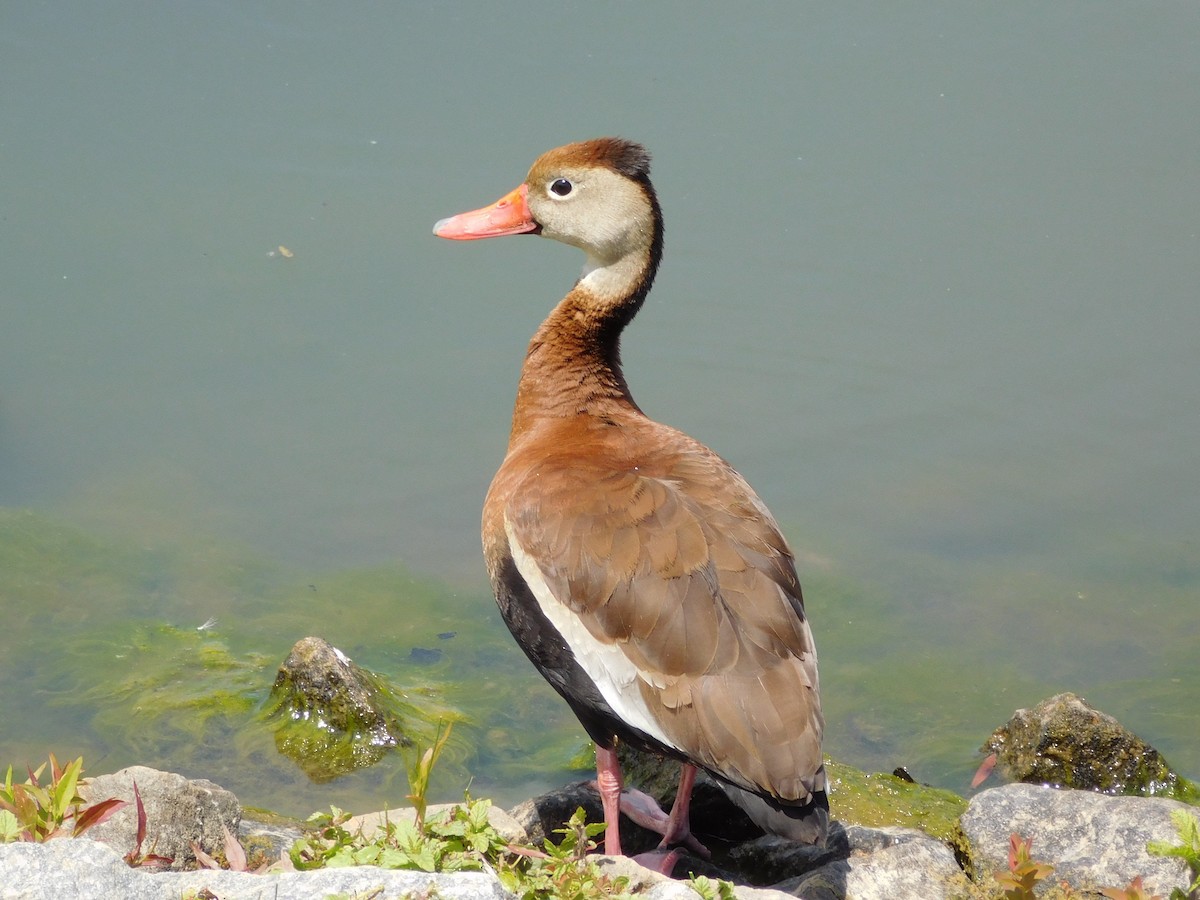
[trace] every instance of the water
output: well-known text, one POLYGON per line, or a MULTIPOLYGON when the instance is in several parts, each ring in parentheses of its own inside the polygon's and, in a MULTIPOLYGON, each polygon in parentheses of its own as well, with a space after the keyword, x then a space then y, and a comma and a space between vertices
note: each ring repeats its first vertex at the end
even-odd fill
MULTIPOLYGON (((1198 486, 1196 479, 1200 249, 1200 11, 1189 5, 763 5, 702 13, 690 5, 365 5, 9 5, 0 15, 0 254, 0 505, 96 538, 98 559, 127 553, 142 576, 41 594, 56 628, 39 627, 25 579, 0 597, 8 627, 0 652, 0 762, 63 746, 109 764, 148 761, 95 721, 96 703, 39 704, 61 677, 63 641, 101 623, 117 636, 154 621, 192 629, 216 613, 231 649, 272 656, 303 635, 334 630, 332 604, 271 604, 292 587, 396 565, 433 584, 471 626, 494 679, 541 690, 498 629, 478 555, 478 507, 503 451, 518 366, 529 334, 579 270, 575 250, 529 239, 454 245, 429 235, 435 219, 489 202, 516 185, 539 152, 567 141, 614 132, 648 144, 667 221, 667 254, 654 295, 623 343, 628 378, 643 409, 707 442, 739 467, 772 507, 797 550, 822 657, 830 752, 869 769, 906 764, 918 778, 963 791, 984 736, 1014 709, 1071 688, 1133 727, 1187 775, 1200 775, 1198 486)), ((314 792, 266 752, 208 759, 217 780, 236 764, 243 800, 306 810, 346 794, 314 792)), ((414 613, 401 592, 393 604, 371 601, 358 655, 399 678, 414 613)), ((464 750, 463 768, 502 795, 538 786, 538 772, 504 767, 545 749, 523 745, 493 754, 464 750)), ((509 723, 483 700, 475 744, 551 720, 581 740, 548 692, 509 723)), ((385 774, 345 790, 365 808, 385 774)), ((444 677, 477 672, 449 661, 444 677)))

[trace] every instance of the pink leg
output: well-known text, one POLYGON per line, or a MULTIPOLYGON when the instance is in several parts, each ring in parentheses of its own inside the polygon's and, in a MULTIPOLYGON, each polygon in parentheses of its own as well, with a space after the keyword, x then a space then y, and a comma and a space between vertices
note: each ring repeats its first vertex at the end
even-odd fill
POLYGON ((674 844, 684 844, 700 851, 706 859, 710 854, 692 835, 690 829, 690 801, 697 774, 696 767, 684 762, 681 766, 680 782, 660 847, 664 848, 674 844))
POLYGON ((620 765, 615 750, 608 750, 596 745, 597 785, 601 799, 606 826, 605 835, 605 853, 612 855, 622 855, 619 836, 619 828, 620 800, 622 788, 622 775, 620 765))
POLYGON ((710 852, 691 834, 689 818, 691 796, 697 772, 695 767, 685 764, 681 768, 680 784, 669 816, 661 810, 654 798, 636 789, 623 790, 620 795, 620 810, 633 821, 646 828, 664 836, 659 849, 677 844, 685 846, 703 858, 710 858, 710 852))

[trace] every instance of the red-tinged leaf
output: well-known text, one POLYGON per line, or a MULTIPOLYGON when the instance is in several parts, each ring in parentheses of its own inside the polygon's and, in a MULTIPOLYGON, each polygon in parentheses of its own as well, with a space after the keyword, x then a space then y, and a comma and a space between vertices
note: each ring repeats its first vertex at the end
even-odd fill
POLYGON ((972 780, 971 785, 972 789, 976 788, 986 780, 991 774, 997 763, 997 754, 993 753, 986 757, 977 770, 972 780))
POLYGON ((147 829, 147 817, 144 805, 135 778, 133 781, 133 790, 135 799, 137 815, 136 844, 137 852, 140 853, 142 844, 145 838, 147 829))
POLYGON ((205 853, 194 840, 191 844, 191 848, 198 862, 203 868, 212 869, 222 869, 221 865, 212 857, 205 853))
POLYGON ((157 869, 169 867, 174 862, 173 858, 152 854, 147 854, 137 861, 135 868, 157 869))
POLYGON ((1029 844, 1025 844, 1022 838, 1016 832, 1010 833, 1008 859, 1008 865, 1010 870, 1015 870, 1020 862, 1027 857, 1028 852, 1031 847, 1031 838, 1029 844))
POLYGON ((226 826, 222 824, 224 835, 224 848, 230 870, 242 872, 247 871, 248 863, 245 851, 235 836, 231 834, 226 826))
POLYGON ((15 785, 14 790, 14 811, 19 823, 28 828, 37 820, 37 805, 34 799, 29 793, 27 785, 15 785))
POLYGON ((524 847, 512 844, 508 844, 505 849, 508 852, 518 856, 540 859, 550 859, 551 857, 546 853, 531 847, 524 847))
POLYGON ((128 805, 128 801, 121 800, 117 798, 110 798, 89 806, 80 812, 76 818, 73 832, 73 836, 79 836, 89 829, 106 821, 123 808, 128 805))

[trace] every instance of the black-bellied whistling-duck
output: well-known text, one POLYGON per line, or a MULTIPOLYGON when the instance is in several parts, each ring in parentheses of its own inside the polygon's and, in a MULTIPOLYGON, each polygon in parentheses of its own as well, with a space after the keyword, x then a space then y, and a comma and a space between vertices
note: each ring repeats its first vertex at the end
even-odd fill
POLYGON ((482 536, 488 570, 503 618, 530 660, 569 704, 596 745, 598 782, 606 818, 606 850, 621 853, 617 822, 622 780, 615 750, 618 741, 678 759, 685 765, 671 817, 659 815, 664 847, 683 842, 703 851, 689 832, 688 805, 696 767, 708 771, 765 830, 808 843, 824 842, 828 819, 816 653, 791 553, 772 515, 740 474, 711 450, 679 431, 649 419, 633 401, 619 361, 619 335, 642 306, 661 257, 663 226, 644 148, 629 141, 605 138, 562 146, 539 157, 522 185, 489 207, 441 220, 434 234, 459 241, 531 232, 574 245, 587 254, 582 277, 538 329, 529 345, 518 388, 508 452, 486 496, 482 536))

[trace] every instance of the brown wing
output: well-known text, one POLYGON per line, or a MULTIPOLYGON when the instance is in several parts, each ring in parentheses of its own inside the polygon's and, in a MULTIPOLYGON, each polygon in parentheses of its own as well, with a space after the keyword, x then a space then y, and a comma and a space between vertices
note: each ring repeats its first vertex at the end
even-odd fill
POLYGON ((670 743, 698 763, 752 790, 766 791, 785 800, 806 800, 821 762, 821 720, 815 651, 790 553, 772 517, 744 480, 721 459, 698 445, 653 472, 635 468, 616 470, 573 460, 572 466, 548 472, 543 466, 513 493, 505 511, 506 529, 523 557, 534 562, 551 592, 599 644, 618 649, 637 671, 636 681, 623 689, 637 691, 670 743))

